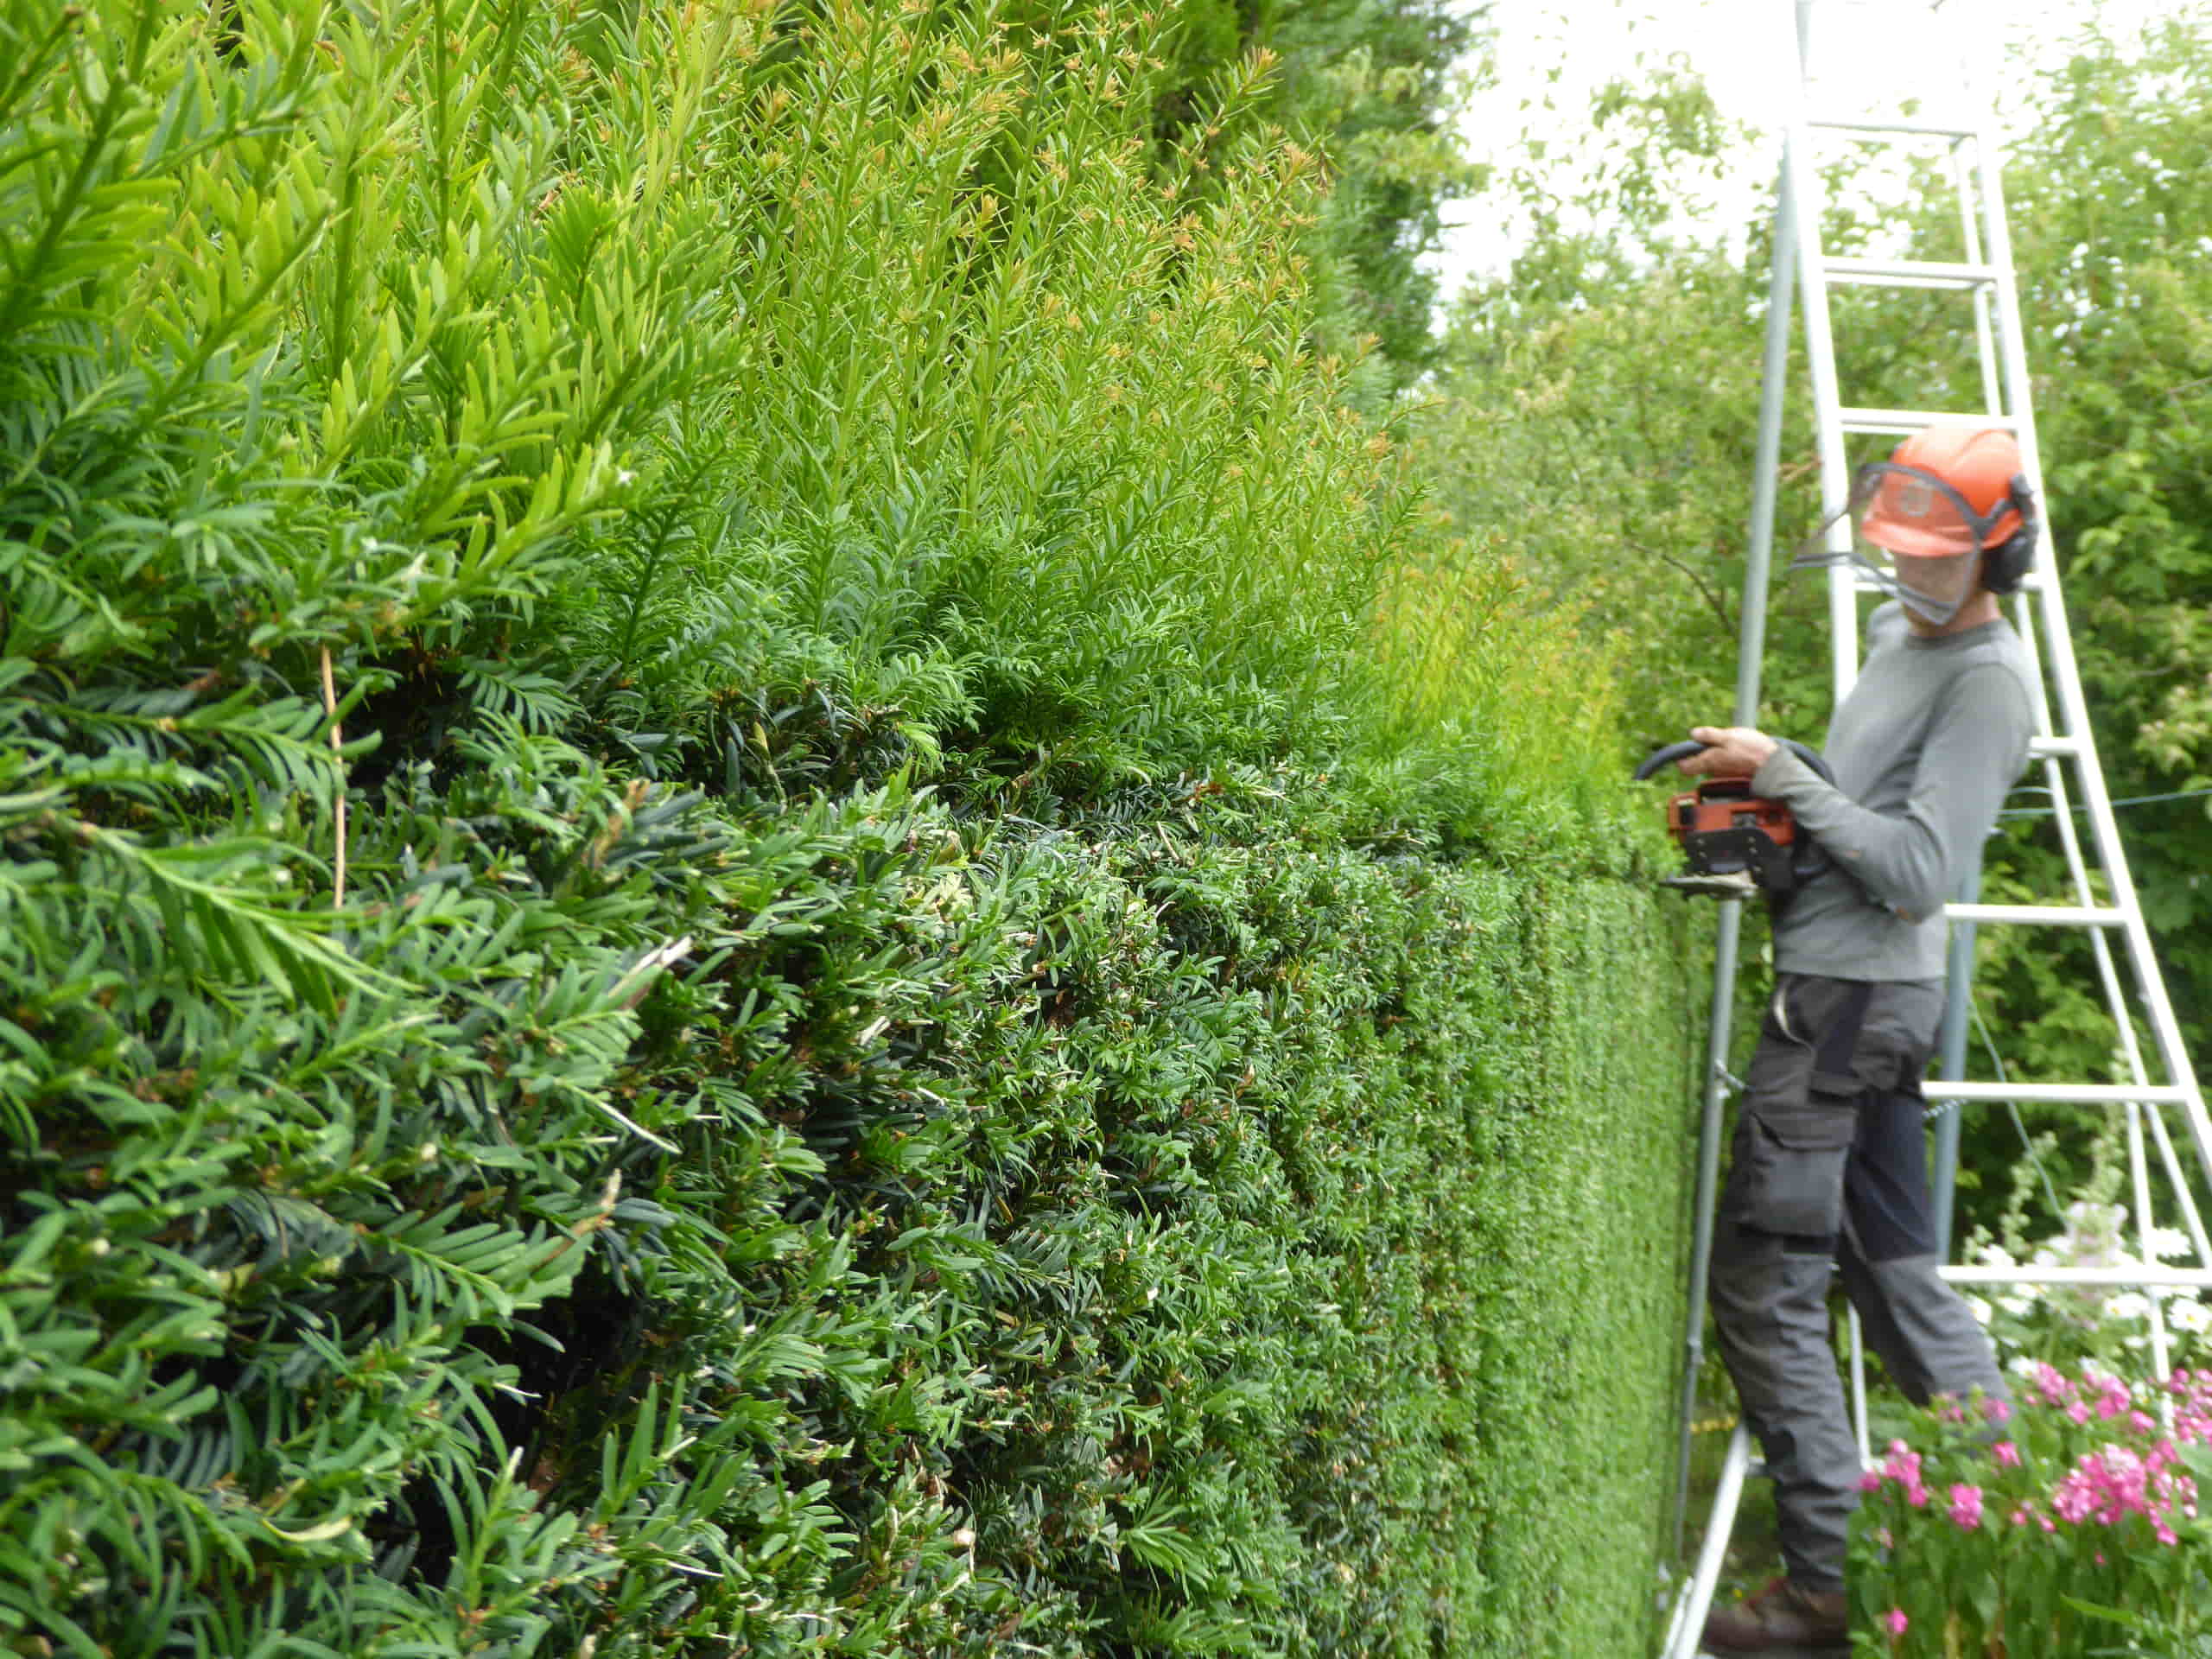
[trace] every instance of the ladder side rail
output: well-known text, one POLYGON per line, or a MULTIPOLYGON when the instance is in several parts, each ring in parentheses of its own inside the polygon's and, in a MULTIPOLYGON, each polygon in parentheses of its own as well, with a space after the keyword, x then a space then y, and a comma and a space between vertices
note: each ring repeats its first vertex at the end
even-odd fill
MULTIPOLYGON (((1796 215, 1799 283, 1802 290, 1808 361, 1812 382, 1815 430, 1822 479, 1822 518, 1834 520, 1827 531, 1829 552, 1847 555, 1852 551, 1853 527, 1840 515, 1850 499, 1851 480, 1840 425, 1840 402, 1827 283, 1822 268, 1821 217, 1824 197, 1810 156, 1811 141, 1801 104, 1789 123, 1784 156, 1796 215)), ((1847 694, 1859 670, 1858 615, 1852 568, 1847 559, 1827 569, 1833 696, 1838 705, 1847 694)), ((1800 3, 1801 21, 1808 8, 1800 3)))
POLYGON ((1745 586, 1739 622, 1738 659, 1732 719, 1739 727, 1758 725, 1766 634, 1790 334, 1796 296, 1796 262, 1802 239, 1798 200, 1793 190, 1787 140, 1777 176, 1777 197, 1763 351, 1762 390, 1755 446, 1753 499, 1746 550, 1745 586))
POLYGON ((1695 1569, 1674 1615, 1664 1654, 1666 1659, 1696 1659, 1701 1643, 1703 1626, 1724 1562, 1751 1458, 1749 1431, 1739 1420, 1726 1449, 1705 1538, 1695 1569))
POLYGON ((1732 1034, 1733 999, 1738 968, 1743 899, 1731 897, 1719 901, 1707 1046, 1707 1060, 1700 1106, 1692 1247, 1680 1397, 1675 1503, 1676 1554, 1681 1554, 1687 1539, 1690 1478, 1698 1386, 1704 1353, 1703 1325, 1716 1223, 1722 1117, 1732 1084, 1726 1064, 1732 1034))
MULTIPOLYGON (((1985 412, 1993 416, 2008 416, 2002 396, 2000 370, 1992 321, 1992 296, 1987 286, 1977 286, 1973 291, 1978 366, 1980 372, 1985 412)), ((1983 241, 1976 219, 1982 196, 1976 168, 1971 165, 1961 142, 1955 141, 1948 146, 1948 157, 1959 202, 1965 262, 1970 264, 1984 264, 1983 241)))
MULTIPOLYGON (((2155 1260, 2151 1249, 2151 1193, 2140 1103, 2131 1103, 2127 1109, 2127 1142, 2139 1258, 2147 1264, 2155 1260)), ((2154 1376, 2163 1380, 2171 1376, 2172 1364, 2162 1299, 2154 1290, 2145 1289, 2145 1295, 2154 1376)))
POLYGON ((2212 1268, 2212 1239, 2208 1239, 2207 1229, 2190 1182, 2183 1172, 2161 1109, 2153 1103, 2148 1118, 2164 1169, 2177 1198, 2186 1230, 2200 1262, 2212 1268))
MULTIPOLYGON (((2133 972, 2169 1080, 2184 1091, 2182 1104, 2207 1182, 2212 1185, 2212 1122, 2180 1037, 2178 1021, 2164 985, 2121 844, 2087 709, 2054 559, 2045 559, 2045 579, 2037 592, 2045 622, 2055 681, 2067 726, 2080 745, 2081 784, 2094 838, 2117 906, 2129 913, 2126 928, 2133 972)), ((2005 389, 2015 416, 2029 481, 2040 500, 2045 498, 2016 283, 2006 282, 1998 293, 1999 344, 2005 389)), ((1987 249, 1993 262, 2011 270, 2012 257, 2001 175, 1985 130, 1974 140, 1987 249)))
MULTIPOLYGON (((1827 278, 1821 268, 1821 209, 1827 200, 1812 156, 1812 111, 1808 96, 1814 63, 1814 0, 1796 0, 1796 90, 1783 140, 1783 162, 1796 218, 1799 288, 1805 293, 1805 362, 1812 372, 1812 428, 1821 455, 1821 518, 1830 524, 1827 543, 1833 554, 1852 551, 1852 528, 1837 516, 1852 498, 1852 467, 1842 447, 1842 397, 1836 383, 1836 338, 1827 307, 1827 278)), ((1858 677, 1858 599, 1852 585, 1852 566, 1842 561, 1827 569, 1827 623, 1829 626, 1829 672, 1837 704, 1858 677)))

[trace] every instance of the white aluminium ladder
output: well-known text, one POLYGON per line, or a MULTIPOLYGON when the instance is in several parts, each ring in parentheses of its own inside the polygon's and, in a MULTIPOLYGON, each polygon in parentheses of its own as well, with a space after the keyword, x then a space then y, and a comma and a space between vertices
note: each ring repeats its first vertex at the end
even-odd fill
MULTIPOLYGON (((2012 613, 2041 679, 2033 755, 2043 772, 2069 876, 2068 892, 2045 905, 1978 904, 1978 869, 1946 912, 1952 923, 1948 1002, 1939 1050, 1941 1079, 1927 1085, 1938 1127, 1934 1173, 1939 1232, 1948 1252, 1959 1109, 2022 1100, 2125 1109, 2139 1265, 2110 1269, 1945 1267, 1950 1283, 2212 1287, 2212 1247, 2191 1188, 2197 1174, 2212 1188, 2212 1127, 2159 973, 2095 752, 2055 564, 2000 175, 2000 158, 1976 71, 1992 35, 1973 0, 1829 0, 1822 8, 1892 43, 1895 55, 1943 63, 1953 75, 1935 117, 1850 110, 1823 102, 1812 34, 1815 0, 1796 0, 1797 95, 1786 124, 1777 207, 1734 723, 1757 726, 1793 296, 1801 287, 1825 515, 1836 514, 1851 494, 1850 438, 1878 442, 1861 459, 1883 459, 1895 438, 1951 418, 2012 430, 2044 511, 2045 538, 2012 613), (2034 1082, 1968 1079, 1964 1064, 1975 928, 1988 925, 2085 929, 2119 1044, 2119 1081, 2034 1082), (1958 292, 1970 302, 1982 406, 1948 411, 1844 405, 1829 313, 1832 289, 1868 286, 1958 292), (1827 256, 1821 248, 1822 194, 1816 144, 1941 145, 1958 194, 1963 257, 1954 261, 1827 256), (2159 1160, 2196 1259, 2190 1268, 2159 1266, 2151 1252, 2152 1151, 2159 1160), (2196 1156, 2192 1171, 2178 1151, 2169 1115, 2184 1128, 2196 1156), (2139 1018, 2152 1037, 2150 1054, 2138 1035, 2139 1018), (1972 99, 1970 112, 1945 107, 1972 99)), ((1678 1540, 1684 1519, 1723 1109, 1736 1081, 1727 1071, 1743 901, 1721 900, 1701 1131, 1676 1491, 1678 1540)), ((1752 1455, 1747 1430, 1738 1426, 1726 1452, 1705 1544, 1675 1609, 1666 1659, 1692 1659, 1717 1580, 1752 1455)), ((1859 668, 1862 579, 1844 562, 1827 569, 1833 684, 1840 702, 1859 668)), ((1852 1400, 1862 1455, 1869 1455, 1864 1370, 1855 1313, 1850 1322, 1852 1400)), ((2171 1364, 2160 1298, 2145 1297, 2152 1362, 2162 1374, 2171 1364)), ((1830 529, 1833 551, 1849 552, 1853 526, 1841 518, 1830 529)))

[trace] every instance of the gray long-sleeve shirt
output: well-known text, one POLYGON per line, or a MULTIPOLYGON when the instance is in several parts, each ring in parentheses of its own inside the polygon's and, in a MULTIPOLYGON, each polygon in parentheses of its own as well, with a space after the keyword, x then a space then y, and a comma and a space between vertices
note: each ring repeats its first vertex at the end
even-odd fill
POLYGON ((1852 690, 1834 714, 1823 753, 1837 780, 1832 787, 1787 750, 1777 750, 1752 780, 1756 794, 1783 799, 1829 855, 1833 868, 1789 899, 1778 911, 1773 931, 1777 970, 1877 982, 1938 979, 1945 973, 1946 929, 1941 910, 1988 834, 2005 796, 2024 764, 2034 725, 2035 672, 2022 640, 2002 618, 1954 635, 1925 639, 1912 632, 1898 604, 1880 607, 1868 621, 1868 653, 1852 690))

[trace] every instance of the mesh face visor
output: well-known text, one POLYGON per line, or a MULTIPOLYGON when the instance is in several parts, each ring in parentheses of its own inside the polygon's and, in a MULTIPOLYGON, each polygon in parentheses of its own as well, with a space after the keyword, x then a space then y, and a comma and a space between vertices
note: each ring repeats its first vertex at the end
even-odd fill
POLYGON ((1883 461, 1860 467, 1849 501, 1796 550, 1791 569, 1849 564, 1864 572, 1880 588, 1936 626, 1948 623, 1970 596, 1980 572, 1980 553, 1999 518, 2014 508, 2009 499, 1987 518, 1976 514, 1963 497, 1941 479, 1917 468, 1883 461))

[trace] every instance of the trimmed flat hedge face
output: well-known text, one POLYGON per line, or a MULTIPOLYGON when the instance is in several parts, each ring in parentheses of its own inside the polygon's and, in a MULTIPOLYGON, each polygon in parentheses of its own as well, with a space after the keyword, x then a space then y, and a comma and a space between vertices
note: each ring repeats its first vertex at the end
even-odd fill
POLYGON ((0 1286, 10 1411, 0 1421, 0 1623, 20 1651, 453 1653, 1143 1652, 1640 1653, 1670 1445, 1687 1096, 1678 911, 1612 880, 1550 880, 1347 849, 1317 802, 1243 786, 1081 834, 960 820, 938 804, 879 792, 750 823, 612 778, 557 741, 514 738, 440 784, 419 768, 390 779, 356 849, 385 933, 359 944, 380 979, 329 1009, 258 1007, 124 968, 148 939, 123 926, 77 957, 34 948, 61 918, 18 911, 6 950, 17 1027, 38 1036, 6 1081, 39 1130, 10 1149, 0 1286))

